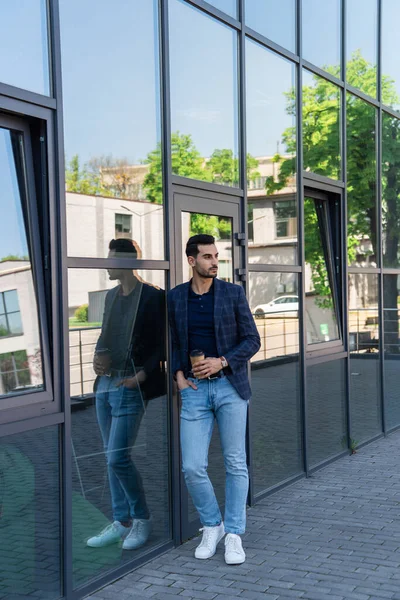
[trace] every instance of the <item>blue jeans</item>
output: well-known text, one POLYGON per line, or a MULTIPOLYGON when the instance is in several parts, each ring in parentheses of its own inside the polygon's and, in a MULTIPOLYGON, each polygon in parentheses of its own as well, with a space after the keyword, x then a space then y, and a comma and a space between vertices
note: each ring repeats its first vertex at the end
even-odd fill
POLYGON ((245 533, 246 515, 246 503, 248 491, 248 475, 245 444, 248 401, 241 398, 225 376, 214 380, 200 380, 192 379, 197 386, 197 391, 190 387, 181 390, 181 433, 182 467, 187 487, 204 526, 216 526, 221 522, 222 518, 213 487, 207 473, 209 447, 215 419, 218 425, 226 473, 225 504, 225 530, 229 533, 241 534, 245 533))
POLYGON ((148 519, 150 515, 146 502, 142 479, 131 458, 131 452, 137 436, 144 411, 141 395, 139 391, 115 386, 121 379, 102 376, 99 380, 96 391, 96 404, 97 418, 103 441, 105 454, 107 459, 108 473, 114 521, 126 522, 133 518, 148 519))

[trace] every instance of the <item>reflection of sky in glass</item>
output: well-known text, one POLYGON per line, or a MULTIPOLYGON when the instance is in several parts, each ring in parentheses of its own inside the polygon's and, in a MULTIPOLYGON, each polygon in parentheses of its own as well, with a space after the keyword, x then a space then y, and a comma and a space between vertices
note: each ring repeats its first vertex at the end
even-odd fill
MULTIPOLYGON (((382 0, 382 75, 387 76, 394 81, 394 87, 400 97, 400 63, 397 49, 399 36, 400 12, 400 2, 397 0, 382 0)), ((399 99, 391 104, 397 109, 400 109, 400 100, 399 99)))
POLYGON ((246 25, 278 44, 293 52, 296 51, 295 44, 296 12, 296 0, 264 0, 261 2, 258 0, 246 0, 245 11, 246 25))
POLYGON ((196 147, 203 156, 210 156, 215 149, 232 149, 236 156, 238 147, 237 134, 237 55, 236 33, 214 19, 178 0, 171 0, 170 5, 170 44, 172 132, 179 131, 184 134, 191 134, 196 147))
MULTIPOLYGON (((67 159, 78 152, 82 164, 94 156, 111 155, 115 158, 125 158, 132 164, 144 159, 160 139, 157 22, 157 0, 114 0, 112 11, 108 0, 60 0, 65 130, 65 144, 67 159)), ((172 0, 170 4, 170 33, 172 129, 191 134, 198 150, 204 156, 208 156, 217 148, 231 148, 237 151, 237 71, 236 34, 224 25, 179 0, 172 0)), ((271 54, 267 71, 251 58, 247 60, 248 78, 263 94, 267 92, 273 116, 268 112, 268 132, 263 139, 249 130, 249 151, 257 156, 276 151, 276 145, 288 123, 284 91, 289 91, 292 85, 288 67, 281 70, 278 65, 285 63, 271 54)), ((339 12, 337 0, 303 0, 305 17, 303 43, 306 58, 317 64, 337 64, 339 59, 339 12)), ((246 0, 246 20, 248 25, 288 48, 293 42, 294 0, 246 0)), ((348 1, 351 48, 361 46, 370 61, 375 38, 371 27, 372 11, 368 11, 368 34, 364 32, 364 11, 356 11, 358 19, 353 18, 353 3, 348 1)), ((235 0, 216 0, 210 3, 229 12, 235 0)), ((383 69, 395 75, 398 69, 395 52, 390 52, 391 68, 383 69)), ((248 43, 249 52, 257 53, 258 47, 248 43)), ((384 4, 396 5, 397 0, 384 0, 384 4)), ((249 97, 246 102, 254 104, 254 97, 249 97)), ((397 37, 397 28, 392 24, 392 29, 397 37)), ((376 0, 366 0, 370 6, 376 0)), ((395 15, 400 16, 400 4, 395 15)), ((354 0, 360 6, 363 0, 354 0)))
POLYGON ((15 86, 45 95, 49 95, 49 62, 47 34, 46 0, 6 0, 1 3, 0 36, 0 81, 15 86))
POLYGON ((302 33, 303 55, 305 59, 319 67, 336 66, 340 65, 340 0, 303 0, 302 9, 303 30, 302 33))
POLYGON ((205 0, 210 4, 212 5, 216 8, 226 13, 235 18, 237 18, 237 0, 205 0))
MULTIPOLYGON (((369 62, 372 66, 376 67, 377 43, 377 0, 352 0, 346 3, 347 15, 346 21, 347 25, 347 38, 346 42, 347 56, 347 62, 351 60, 355 53, 359 52, 363 58, 369 62)), ((371 95, 376 96, 376 81, 358 85, 362 91, 371 95), (370 85, 374 85, 373 89, 370 85)), ((347 78, 350 84, 354 85, 355 83, 347 78)))
POLYGON ((111 7, 109 0, 61 0, 60 4, 65 130, 65 144, 67 159, 78 153, 82 162, 87 162, 92 156, 111 155, 115 158, 126 159, 131 163, 139 163, 156 145, 160 138, 159 107, 158 43, 157 32, 156 0, 114 0, 111 7))
POLYGON ((289 127, 294 126, 294 118, 286 113, 287 101, 285 94, 294 88, 295 80, 295 66, 288 61, 265 49, 258 44, 248 40, 246 46, 246 73, 247 79, 246 83, 247 99, 247 150, 253 156, 271 156, 278 151, 287 152, 282 143, 282 134, 289 127))
POLYGON ((0 259, 11 254, 21 256, 28 255, 27 241, 26 236, 21 207, 20 193, 19 193, 9 130, 0 129, 0 212, 1 216, 0 235, 0 259))

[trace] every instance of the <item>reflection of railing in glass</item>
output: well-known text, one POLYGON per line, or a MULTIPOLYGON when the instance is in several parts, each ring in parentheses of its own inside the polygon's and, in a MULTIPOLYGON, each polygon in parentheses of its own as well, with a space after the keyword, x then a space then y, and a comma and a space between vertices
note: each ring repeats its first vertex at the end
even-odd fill
POLYGON ((261 339, 261 347, 258 353, 253 357, 251 362, 262 361, 281 356, 286 356, 299 353, 299 329, 297 312, 290 316, 281 316, 278 312, 271 316, 267 316, 261 317, 255 314, 257 328, 261 339))
POLYGON ((96 344, 101 331, 101 327, 85 327, 83 328, 74 328, 70 329, 70 343, 69 347, 70 351, 70 389, 71 397, 81 397, 93 394, 93 385, 96 378, 93 368, 93 360, 96 344))
POLYGON ((393 308, 391 309, 384 309, 384 349, 386 354, 400 354, 400 309, 393 308))
POLYGON ((350 352, 359 354, 366 353, 375 352, 379 350, 379 320, 378 313, 376 308, 364 308, 358 309, 349 310, 349 348, 350 352))

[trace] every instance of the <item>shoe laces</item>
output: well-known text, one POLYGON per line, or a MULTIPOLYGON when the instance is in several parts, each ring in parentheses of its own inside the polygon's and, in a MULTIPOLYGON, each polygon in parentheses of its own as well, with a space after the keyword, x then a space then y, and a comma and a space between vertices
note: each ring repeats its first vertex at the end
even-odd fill
POLYGON ((143 519, 134 519, 132 525, 131 531, 129 532, 129 536, 133 535, 140 534, 141 529, 144 527, 145 523, 143 519))
POLYGON ((230 552, 242 553, 241 552, 242 548, 241 547, 241 541, 239 536, 231 534, 227 536, 226 541, 226 550, 230 552))
POLYGON ((213 547, 212 536, 213 538, 212 531, 213 528, 209 527, 203 527, 198 531, 203 532, 202 542, 201 540, 200 546, 206 546, 207 548, 211 548, 213 547))
POLYGON ((101 531, 100 536, 103 536, 118 529, 117 524, 114 522, 108 525, 101 531))

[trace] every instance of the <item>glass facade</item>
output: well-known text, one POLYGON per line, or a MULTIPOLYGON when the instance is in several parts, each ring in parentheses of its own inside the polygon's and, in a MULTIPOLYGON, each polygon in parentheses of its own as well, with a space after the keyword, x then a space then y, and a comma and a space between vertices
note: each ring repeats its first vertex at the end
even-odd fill
POLYGON ((8 435, 0 439, 1 501, 0 546, 0 596, 1 600, 33 598, 54 599, 61 597, 61 560, 62 556, 61 539, 61 516, 59 431, 58 427, 48 427, 25 432, 21 434, 8 435))
MULTIPOLYGON (((249 363, 252 387, 248 426, 249 504, 384 433, 400 426, 400 400, 398 390, 400 239, 400 75, 396 54, 398 3, 393 0, 167 0, 116 0, 112 6, 90 0, 35 0, 5 4, 0 10, 0 407, 0 599, 80 599, 152 556, 195 535, 200 523, 182 480, 179 447, 179 398, 170 369, 167 291, 191 277, 184 250, 189 234, 212 233, 219 249, 219 278, 244 287, 261 339, 261 348, 249 363), (116 543, 100 548, 97 535, 116 520, 128 528, 140 517, 152 523, 138 548, 116 543), (24 531, 27 543, 3 554, 10 538, 18 540, 24 531), (11 564, 23 563, 24 577, 16 578, 11 564), (43 555, 49 568, 44 573, 39 563, 43 555)), ((210 444, 209 470, 220 504, 224 505, 224 466, 217 427, 210 444)))

